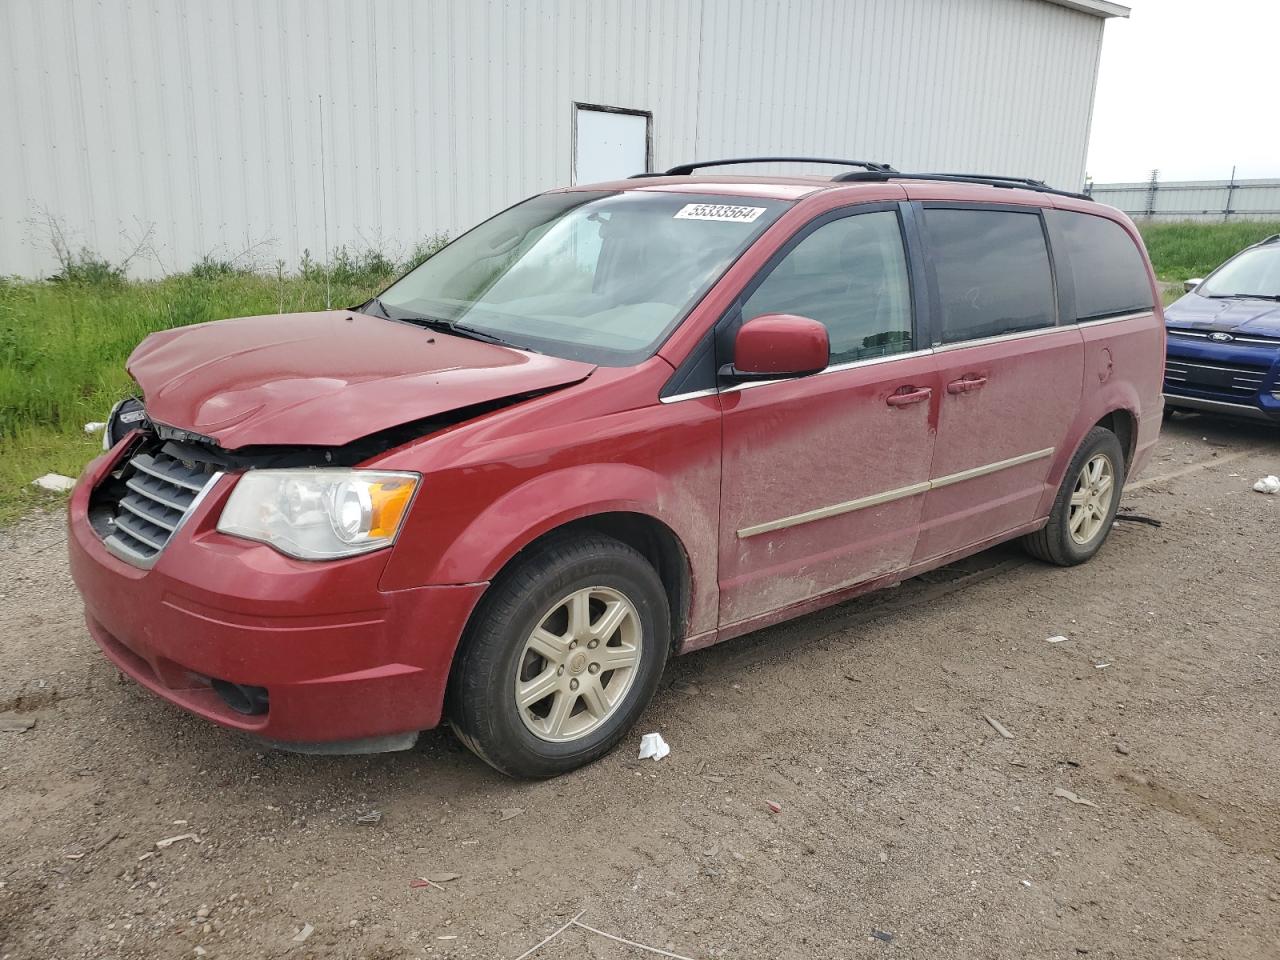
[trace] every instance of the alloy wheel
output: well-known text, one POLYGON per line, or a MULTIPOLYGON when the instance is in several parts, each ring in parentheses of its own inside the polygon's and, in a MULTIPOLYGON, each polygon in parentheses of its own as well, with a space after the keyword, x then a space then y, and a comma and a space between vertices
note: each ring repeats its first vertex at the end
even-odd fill
POLYGON ((593 732, 619 708, 636 677, 643 650, 641 621, 634 605, 622 592, 606 586, 580 588, 556 602, 543 616, 526 640, 517 664, 514 693, 519 714, 527 729, 540 739, 553 742, 575 741, 593 732))
POLYGON ((1115 486, 1115 472, 1111 460, 1104 454, 1098 453, 1088 460, 1081 469, 1071 496, 1068 529, 1073 542, 1082 545, 1089 544, 1099 535, 1108 517, 1115 486))

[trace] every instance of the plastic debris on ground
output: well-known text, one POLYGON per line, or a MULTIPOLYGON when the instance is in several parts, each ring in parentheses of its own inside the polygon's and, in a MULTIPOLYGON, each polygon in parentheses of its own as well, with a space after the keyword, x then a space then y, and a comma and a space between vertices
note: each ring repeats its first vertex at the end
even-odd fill
POLYGON ((196 833, 185 833, 157 841, 156 840, 155 845, 157 849, 165 849, 180 841, 189 840, 193 841, 198 844, 202 842, 196 833))
POLYGON ((983 719, 1004 739, 1013 739, 1014 735, 996 719, 987 714, 982 714, 983 719))
POLYGON ((69 492, 75 485, 75 479, 60 474, 50 473, 41 476, 31 483, 43 490, 58 493, 69 492))
POLYGON ((1268 475, 1256 481, 1253 485, 1253 490, 1264 494, 1273 495, 1280 493, 1280 478, 1275 475, 1268 475))
POLYGON ((90 422, 85 424, 83 429, 86 434, 95 434, 104 430, 107 424, 103 422, 90 422))
POLYGON ((652 758, 656 761, 666 757, 670 752, 670 747, 658 732, 642 735, 638 760, 652 758))
POLYGON ((1058 635, 1047 638, 1046 642, 1053 644, 1067 642, 1069 638, 1065 636, 1058 635))
POLYGON ((1054 796, 1060 798, 1066 799, 1074 804, 1083 805, 1096 808, 1098 805, 1091 801, 1080 797, 1072 791, 1059 787, 1054 790, 1054 796))
POLYGON ((372 810, 355 818, 357 823, 364 824, 378 824, 382 819, 383 815, 381 811, 376 810, 372 810))
POLYGON ((299 943, 304 943, 312 934, 315 928, 310 923, 306 923, 292 938, 292 942, 299 943))
POLYGON ((524 814, 524 808, 513 807, 511 808, 503 808, 499 811, 500 815, 499 822, 504 822, 524 814))
POLYGON ((780 814, 782 809, 781 805, 773 801, 766 801, 766 806, 772 814, 780 814))

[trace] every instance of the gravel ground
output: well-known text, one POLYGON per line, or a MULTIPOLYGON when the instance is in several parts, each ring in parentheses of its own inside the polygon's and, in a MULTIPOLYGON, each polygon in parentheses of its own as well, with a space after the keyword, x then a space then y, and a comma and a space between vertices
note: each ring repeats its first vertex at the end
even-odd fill
MULTIPOLYGON (((26 732, 0 731, 0 958, 518 957, 581 911, 581 923, 690 958, 1233 958, 1280 957, 1280 706, 1279 499, 1250 492, 1255 477, 1280 471, 1280 431, 1187 415, 1169 425, 1156 459, 1125 505, 1164 524, 1119 523, 1103 553, 1082 568, 1056 570, 1004 547, 882 593, 677 660, 632 742, 592 767, 549 783, 508 782, 471 757, 445 731, 429 734, 408 754, 323 759, 276 753, 178 712, 119 679, 88 639, 65 564, 60 517, 37 517, 0 532, 0 711, 35 720, 26 732), (634 760, 640 732, 660 730, 674 750, 661 762, 634 760)), ((647 954, 574 925, 534 954, 540 960, 639 958, 647 954)))

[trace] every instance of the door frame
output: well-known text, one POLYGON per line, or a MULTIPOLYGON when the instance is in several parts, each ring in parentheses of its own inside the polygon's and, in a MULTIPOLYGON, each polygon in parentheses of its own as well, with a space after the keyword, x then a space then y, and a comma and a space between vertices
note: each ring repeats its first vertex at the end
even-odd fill
MULTIPOLYGON (((932 344, 921 345, 921 339, 932 336, 933 292, 930 287, 916 210, 909 201, 876 200, 842 206, 825 212, 807 221, 782 242, 739 291, 733 302, 719 317, 712 330, 716 371, 731 360, 736 331, 741 325, 741 307, 791 251, 818 229, 834 221, 868 213, 893 211, 897 213, 904 250, 912 318, 912 350, 890 356, 898 357, 932 350, 932 344)), ((772 379, 746 382, 726 386, 720 382, 716 382, 716 392, 728 392, 776 382, 772 379)), ((880 358, 865 358, 828 367, 814 376, 820 376, 880 358)))
POLYGON ((649 110, 614 106, 578 101, 571 102, 571 140, 570 163, 570 185, 577 185, 577 169, 576 164, 577 154, 578 110, 584 110, 644 117, 646 121, 645 154, 645 163, 646 173, 653 170, 653 113, 649 110))

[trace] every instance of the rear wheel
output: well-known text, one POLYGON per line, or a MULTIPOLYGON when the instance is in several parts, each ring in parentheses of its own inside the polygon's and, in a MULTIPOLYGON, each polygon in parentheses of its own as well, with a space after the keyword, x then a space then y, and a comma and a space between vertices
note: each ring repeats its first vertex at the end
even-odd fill
POLYGON ((1044 561, 1064 566, 1079 564, 1089 559, 1098 551, 1108 535, 1120 502, 1124 472, 1124 454, 1118 439, 1110 430, 1094 426, 1085 437, 1069 465, 1053 505, 1048 522, 1044 528, 1023 538, 1023 545, 1031 555, 1044 561))
POLYGON ((535 778, 554 776, 595 760, 614 746, 627 732, 652 697, 664 667, 670 640, 670 616, 665 592, 654 568, 637 551, 607 536, 589 535, 552 540, 537 548, 496 581, 477 612, 454 670, 449 689, 449 716, 459 739, 481 758, 507 775, 535 778))

